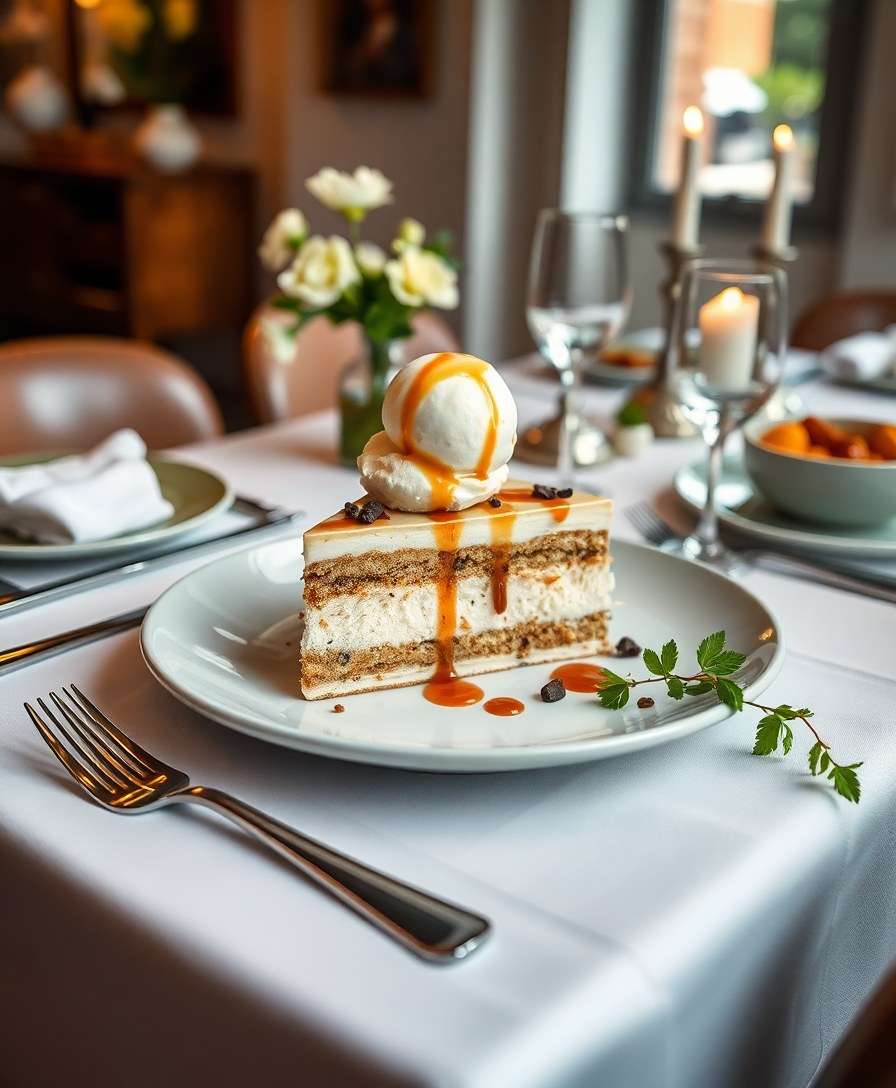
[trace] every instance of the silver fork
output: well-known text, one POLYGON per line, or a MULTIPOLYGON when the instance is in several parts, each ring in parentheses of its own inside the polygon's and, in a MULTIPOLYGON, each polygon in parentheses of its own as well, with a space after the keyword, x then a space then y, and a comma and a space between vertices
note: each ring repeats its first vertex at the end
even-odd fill
MULTIPOLYGON (((896 604, 896 591, 875 583, 861 579, 811 561, 762 549, 743 549, 735 553, 745 566, 756 566, 773 572, 791 575, 871 598, 896 604)), ((644 501, 635 504, 625 510, 626 516, 635 529, 650 543, 659 548, 681 538, 679 534, 657 514, 649 502, 644 501)))
POLYGON ((121 814, 143 813, 177 802, 193 802, 212 809, 233 821, 374 925, 418 955, 432 962, 451 962, 471 954, 490 934, 489 920, 378 871, 303 834, 217 789, 191 784, 187 774, 162 762, 128 737, 73 684, 60 695, 50 692, 51 707, 40 697, 36 701, 45 718, 28 702, 23 705, 46 743, 76 782, 102 807, 121 814))

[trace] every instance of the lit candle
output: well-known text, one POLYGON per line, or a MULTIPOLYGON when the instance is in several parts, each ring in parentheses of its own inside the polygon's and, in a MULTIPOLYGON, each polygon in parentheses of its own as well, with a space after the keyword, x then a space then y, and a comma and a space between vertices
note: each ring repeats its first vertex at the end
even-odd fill
POLYGON ((794 138, 791 128, 785 124, 780 124, 773 131, 773 153, 775 172, 773 185, 765 210, 760 241, 763 248, 773 252, 785 249, 789 247, 792 209, 792 185, 794 138))
POLYGON ((744 294, 736 285, 725 289, 699 308, 700 345, 698 355, 698 369, 708 386, 726 392, 745 390, 749 387, 752 376, 758 331, 759 299, 755 296, 744 294))
POLYGON ((684 111, 682 119, 683 137, 679 184, 675 198, 673 215, 672 244, 687 249, 695 249, 698 241, 700 214, 699 172, 704 121, 700 109, 695 106, 690 106, 684 111))

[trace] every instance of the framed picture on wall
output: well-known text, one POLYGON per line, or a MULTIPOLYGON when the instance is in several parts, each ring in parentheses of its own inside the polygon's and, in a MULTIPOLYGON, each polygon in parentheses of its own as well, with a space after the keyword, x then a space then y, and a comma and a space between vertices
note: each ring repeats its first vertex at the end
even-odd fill
POLYGON ((434 83, 434 24, 436 0, 326 0, 321 5, 323 20, 323 89, 329 93, 350 96, 391 97, 425 97, 431 93, 434 83))

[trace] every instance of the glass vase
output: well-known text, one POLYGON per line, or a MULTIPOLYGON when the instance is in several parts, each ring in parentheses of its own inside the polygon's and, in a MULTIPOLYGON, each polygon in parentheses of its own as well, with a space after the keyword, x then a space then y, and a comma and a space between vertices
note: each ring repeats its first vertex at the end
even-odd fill
POLYGON ((370 437, 383 429, 382 420, 382 409, 386 388, 399 367, 401 360, 400 340, 380 342, 366 339, 363 354, 350 362, 342 371, 339 389, 340 427, 340 461, 348 467, 355 468, 357 459, 370 437))

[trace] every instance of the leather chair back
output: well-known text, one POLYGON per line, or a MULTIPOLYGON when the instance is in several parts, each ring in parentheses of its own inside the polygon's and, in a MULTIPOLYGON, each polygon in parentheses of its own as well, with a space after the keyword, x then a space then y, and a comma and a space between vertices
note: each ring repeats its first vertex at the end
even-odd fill
POLYGON ((816 303, 803 313, 795 325, 791 338, 792 346, 819 352, 839 340, 863 331, 881 331, 889 325, 896 324, 896 290, 858 290, 833 294, 816 303))
POLYGON ((212 393, 201 377, 174 355, 146 342, 105 337, 74 336, 15 341, 0 345, 0 454, 26 453, 47 450, 88 448, 119 427, 130 426, 140 433, 150 449, 157 450, 215 437, 224 433, 223 420, 212 393))
MULTIPOLYGON (((292 314, 263 303, 252 316, 244 333, 244 365, 247 386, 257 419, 263 423, 274 422, 333 407, 337 404, 340 373, 344 366, 360 356, 364 348, 361 327, 352 321, 335 326, 324 316, 311 319, 295 336, 288 331, 296 321, 292 314)), ((412 319, 414 334, 402 343, 404 362, 430 352, 458 350, 458 342, 453 332, 441 318, 429 312, 421 312, 412 319)))

